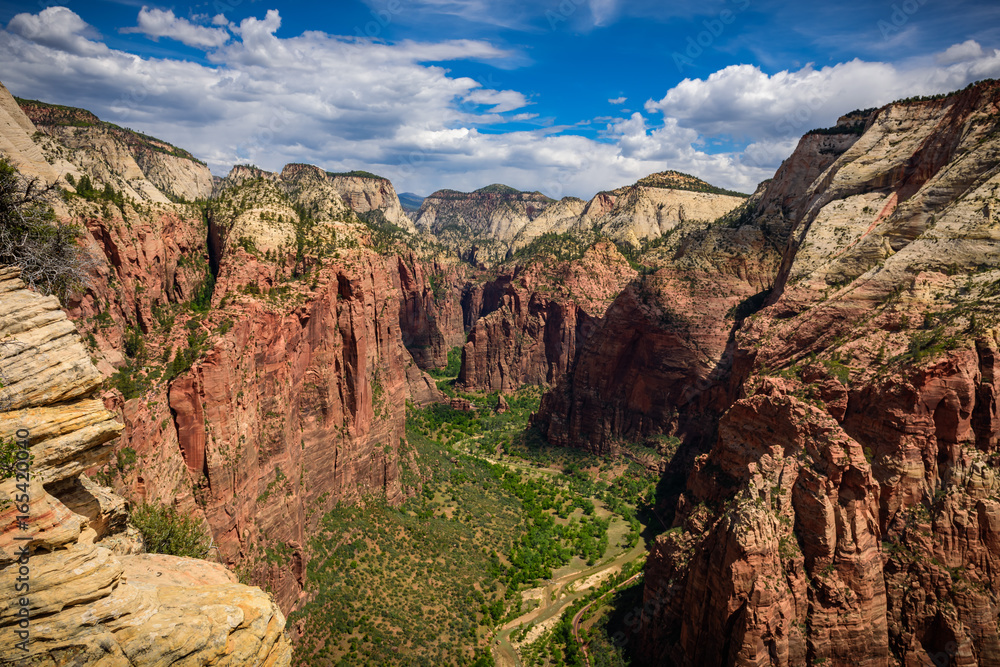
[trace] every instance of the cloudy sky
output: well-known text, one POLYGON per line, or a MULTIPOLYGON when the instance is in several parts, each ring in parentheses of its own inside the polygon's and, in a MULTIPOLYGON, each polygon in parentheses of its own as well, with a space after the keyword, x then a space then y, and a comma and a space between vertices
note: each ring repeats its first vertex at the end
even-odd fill
POLYGON ((398 190, 426 195, 442 186, 468 191, 497 181, 557 197, 590 195, 668 168, 688 172, 718 185, 748 192, 775 170, 807 129, 832 125, 840 114, 909 96, 950 91, 982 78, 1000 78, 1000 2, 961 0, 842 1, 815 8, 773 0, 338 0, 316 3, 287 0, 217 0, 156 4, 139 0, 0 1, 0 79, 15 95, 90 109, 103 119, 157 136, 192 151, 221 176, 235 163, 251 163, 275 171, 288 162, 309 162, 330 170, 366 169, 392 178, 398 190))

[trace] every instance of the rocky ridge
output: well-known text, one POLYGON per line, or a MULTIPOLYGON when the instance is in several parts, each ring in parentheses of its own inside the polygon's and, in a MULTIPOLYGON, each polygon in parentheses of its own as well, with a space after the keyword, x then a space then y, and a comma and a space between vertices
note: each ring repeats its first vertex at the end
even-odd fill
POLYGON ((213 178, 207 166, 189 153, 160 140, 102 121, 88 111, 30 100, 16 100, 40 133, 38 144, 47 160, 58 173, 76 180, 87 174, 98 188, 109 184, 129 197, 141 202, 168 203, 172 201, 193 201, 206 198, 211 194, 213 178))
POLYGON ((471 193, 441 190, 426 198, 415 217, 417 227, 431 234, 472 264, 495 265, 510 260, 515 253, 544 235, 596 231, 618 241, 637 247, 648 241, 670 234, 685 222, 710 222, 726 214, 744 202, 746 196, 716 188, 696 178, 675 172, 664 172, 646 177, 633 185, 598 194, 589 203, 574 197, 553 200, 538 192, 522 192, 504 185, 491 185, 471 193))
POLYGON ((543 400, 540 423, 557 442, 599 450, 645 434, 676 433, 685 441, 668 467, 660 509, 672 528, 656 539, 647 562, 643 619, 625 637, 647 664, 833 665, 997 664, 1000 644, 993 611, 998 607, 995 456, 998 433, 995 365, 998 305, 997 228, 1000 84, 985 82, 941 99, 898 103, 845 117, 835 128, 807 134, 764 191, 708 234, 734 250, 697 308, 687 299, 699 289, 695 271, 702 260, 719 266, 719 254, 702 255, 682 239, 653 275, 626 289, 608 315, 591 340, 612 344, 643 314, 649 326, 603 357, 584 348, 571 377, 543 400), (702 326, 664 316, 667 306, 679 314, 702 313, 702 326), (662 295, 643 304, 640 289, 652 292, 659 283, 662 295), (710 428, 685 426, 694 414, 710 428), (610 387, 645 385, 623 395, 610 387), (751 243, 732 244, 740 234, 751 243))
POLYGON ((662 172, 642 178, 635 184, 595 196, 581 216, 578 226, 583 228, 594 227, 610 237, 635 247, 673 233, 686 222, 712 222, 744 203, 746 196, 716 188, 696 178, 676 172, 662 172))
POLYGON ((463 357, 458 383, 472 390, 511 393, 526 384, 550 386, 556 384, 574 364, 578 349, 590 336, 613 299, 636 274, 612 243, 605 241, 584 249, 581 256, 559 261, 556 255, 543 252, 527 261, 514 263, 500 273, 496 279, 475 287, 466 298, 472 311, 478 313, 463 349, 463 357))

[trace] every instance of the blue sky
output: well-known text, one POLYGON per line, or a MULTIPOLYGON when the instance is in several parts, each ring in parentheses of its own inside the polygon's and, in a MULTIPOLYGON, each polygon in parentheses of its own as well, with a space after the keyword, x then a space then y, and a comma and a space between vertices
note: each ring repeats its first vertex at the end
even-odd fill
POLYGON ((119 0, 0 2, 0 79, 16 95, 88 108, 104 119, 158 136, 192 151, 223 176, 234 163, 251 162, 273 171, 292 161, 311 162, 331 170, 366 169, 391 177, 399 190, 425 194, 442 187, 469 190, 498 181, 556 196, 589 196, 664 169, 687 171, 722 186, 748 191, 772 173, 806 130, 834 123, 840 114, 907 96, 948 91, 1000 73, 1000 4, 993 2, 923 0, 830 3, 818 8, 767 0, 632 1, 620 0, 364 0, 317 3, 264 0, 217 0, 164 4, 119 0))

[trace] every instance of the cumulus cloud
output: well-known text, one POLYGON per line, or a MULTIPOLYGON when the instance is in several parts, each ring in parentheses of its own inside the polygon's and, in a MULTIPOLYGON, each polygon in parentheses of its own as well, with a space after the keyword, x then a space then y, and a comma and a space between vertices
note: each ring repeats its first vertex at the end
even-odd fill
POLYGON ((984 53, 980 44, 974 40, 968 40, 962 43, 953 45, 943 52, 936 56, 937 64, 946 65, 978 59, 983 57, 984 53))
POLYGON ((608 102, 613 105, 621 105, 626 102, 628 98, 624 96, 621 97, 608 99, 608 102))
POLYGON ((87 37, 97 37, 97 32, 70 9, 60 6, 47 8, 36 15, 22 13, 15 15, 8 24, 7 32, 39 46, 79 56, 95 56, 107 54, 109 50, 102 44, 95 42, 87 37))
MULTIPOLYGON (((0 53, 5 54, 4 83, 17 94, 87 108, 110 121, 158 136, 186 148, 208 162, 214 173, 225 174, 234 163, 252 162, 275 171, 288 162, 309 162, 334 171, 363 168, 391 177, 399 190, 427 193, 445 186, 468 191, 496 181, 554 196, 590 196, 596 191, 628 184, 652 172, 676 168, 721 186, 750 191, 790 153, 798 136, 812 127, 829 125, 850 108, 874 106, 898 97, 957 89, 972 80, 1000 73, 1000 54, 960 45, 945 58, 959 61, 904 70, 889 64, 854 61, 820 69, 810 67, 768 75, 752 65, 725 68, 703 80, 685 80, 646 104, 645 113, 619 110, 620 117, 602 120, 598 137, 580 136, 577 126, 560 126, 527 112, 534 100, 494 82, 455 75, 437 63, 473 60, 496 64, 510 60, 511 53, 483 40, 405 41, 397 43, 311 31, 287 38, 276 36, 282 20, 277 10, 227 26, 227 41, 204 39, 199 48, 209 49, 206 64, 169 58, 148 58, 108 48, 93 29, 69 9, 60 7, 16 16, 0 34, 0 53), (718 137, 744 137, 723 150, 706 148, 718 137)), ((180 25, 181 19, 169 15, 162 25, 180 25)))
POLYGON ((194 24, 183 18, 176 17, 172 10, 149 9, 144 6, 139 13, 136 27, 120 29, 122 33, 139 33, 156 40, 162 37, 170 38, 190 46, 203 49, 220 47, 228 41, 231 35, 223 28, 211 28, 194 24))
MULTIPOLYGON (((811 128, 832 125, 839 116, 853 109, 880 106, 902 97, 940 93, 958 89, 977 79, 1000 76, 1000 51, 993 50, 945 67, 928 66, 905 69, 886 63, 856 60, 816 69, 810 64, 797 71, 784 70, 770 75, 753 65, 733 65, 713 73, 706 79, 685 79, 673 88, 661 99, 646 101, 646 112, 661 112, 665 118, 676 118, 685 126, 707 135, 732 137, 739 140, 779 139, 800 135, 811 128)), ((959 50, 968 56, 972 52, 966 45, 959 45, 959 50)))

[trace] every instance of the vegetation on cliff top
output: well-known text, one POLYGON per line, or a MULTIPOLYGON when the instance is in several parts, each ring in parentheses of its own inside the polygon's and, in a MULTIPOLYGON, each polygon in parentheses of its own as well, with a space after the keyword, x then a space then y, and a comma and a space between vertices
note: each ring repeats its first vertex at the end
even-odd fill
POLYGON ((497 195, 503 197, 515 197, 523 199, 542 201, 548 203, 556 201, 537 191, 530 192, 517 190, 516 188, 502 184, 492 184, 468 193, 450 189, 441 189, 429 195, 426 199, 439 199, 450 200, 467 199, 472 200, 485 195, 497 195))
POLYGON ((341 177, 350 178, 356 178, 380 180, 388 181, 386 178, 364 170, 351 170, 353 171, 341 172, 326 172, 327 176, 331 178, 341 177))
POLYGON ((195 558, 204 558, 208 555, 210 540, 200 522, 195 517, 181 513, 173 506, 148 503, 143 503, 130 512, 130 520, 142 534, 146 553, 152 553, 195 558))
POLYGON ((130 146, 147 149, 157 152, 192 161, 203 165, 207 164, 187 151, 155 137, 102 120, 91 112, 83 109, 15 97, 16 102, 36 125, 79 127, 98 127, 108 129, 130 146))
POLYGON ((652 174, 637 181, 635 185, 639 186, 699 192, 744 198, 750 196, 745 193, 721 188, 710 184, 692 175, 671 170, 652 174))
POLYGON ((30 286, 49 294, 55 294, 63 302, 70 293, 81 288, 87 282, 88 257, 76 242, 83 232, 79 226, 70 222, 58 220, 48 202, 55 193, 55 186, 46 186, 37 179, 26 178, 5 160, 0 157, 0 264, 14 265, 21 269, 21 278, 30 286))

